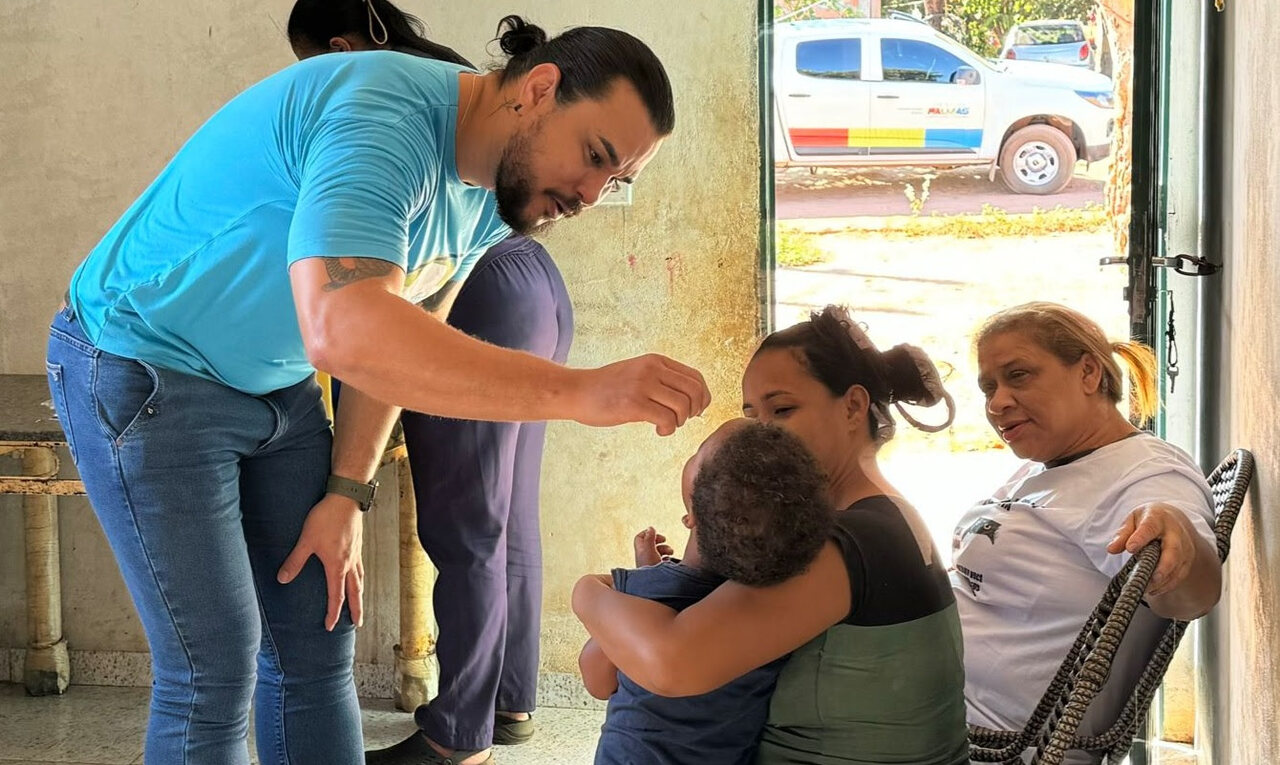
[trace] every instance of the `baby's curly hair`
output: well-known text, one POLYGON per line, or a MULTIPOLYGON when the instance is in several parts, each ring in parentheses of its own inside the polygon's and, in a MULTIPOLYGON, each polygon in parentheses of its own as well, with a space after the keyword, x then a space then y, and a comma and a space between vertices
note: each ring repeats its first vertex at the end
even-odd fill
POLYGON ((783 429, 754 422, 729 435, 701 467, 693 485, 692 513, 697 525, 697 542, 704 569, 747 586, 759 587, 777 584, 806 570, 832 532, 833 516, 824 474, 800 440, 783 429))

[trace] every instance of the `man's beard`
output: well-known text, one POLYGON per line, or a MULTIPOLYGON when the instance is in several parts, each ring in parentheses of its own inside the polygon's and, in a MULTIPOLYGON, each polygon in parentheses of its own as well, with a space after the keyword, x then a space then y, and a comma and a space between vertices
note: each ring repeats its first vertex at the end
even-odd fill
POLYGON ((548 224, 536 225, 536 221, 524 218, 534 192, 529 163, 533 135, 540 132, 536 124, 528 131, 514 135, 505 146, 497 168, 494 191, 498 216, 517 234, 528 235, 544 230, 548 224))
MULTIPOLYGON (((540 119, 527 130, 513 136, 504 148, 496 171, 494 191, 498 216, 517 234, 528 235, 546 232, 556 221, 552 219, 537 223, 538 212, 533 219, 525 218, 529 206, 534 196, 534 183, 530 166, 533 142, 542 132, 542 123, 540 119)), ((547 195, 559 202, 565 217, 575 216, 585 208, 580 200, 570 201, 549 191, 547 195)))

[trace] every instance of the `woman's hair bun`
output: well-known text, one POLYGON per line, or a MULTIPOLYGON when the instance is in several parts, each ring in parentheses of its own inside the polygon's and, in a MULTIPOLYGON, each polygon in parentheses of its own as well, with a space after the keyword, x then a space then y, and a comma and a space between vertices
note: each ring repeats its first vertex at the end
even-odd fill
POLYGON ((498 40, 501 50, 507 55, 513 57, 521 56, 546 43, 548 39, 546 32, 541 28, 527 22, 518 15, 508 15, 500 21, 498 27, 498 40))
POLYGON ((892 390, 892 399, 896 401, 915 402, 927 401, 932 398, 916 356, 920 351, 913 352, 913 348, 906 344, 899 344, 881 353, 881 357, 886 367, 886 375, 892 390))

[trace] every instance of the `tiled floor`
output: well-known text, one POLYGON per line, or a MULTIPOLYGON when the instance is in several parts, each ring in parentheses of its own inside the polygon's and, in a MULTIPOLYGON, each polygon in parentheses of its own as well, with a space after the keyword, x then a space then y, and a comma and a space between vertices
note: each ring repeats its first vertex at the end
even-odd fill
MULTIPOLYGON (((19 684, 0 684, 0 764, 49 765, 126 765, 142 762, 142 741, 145 727, 148 693, 146 689, 75 686, 63 697, 29 698, 19 684)), ((603 718, 603 711, 544 708, 537 713, 538 733, 528 745, 498 748, 495 761, 501 765, 587 765, 592 762, 598 731, 603 718)), ((389 700, 367 700, 362 703, 365 743, 372 748, 397 742, 414 730, 411 716, 395 710, 389 700)), ((1152 752, 1151 765, 1196 765, 1194 752, 1177 746, 1152 752)))
MULTIPOLYGON (((145 727, 148 693, 146 689, 75 686, 63 697, 28 698, 20 685, 0 684, 0 763, 22 763, 26 765, 129 765, 142 762, 142 741, 145 727)), ((501 765, 584 765, 591 764, 603 712, 591 710, 542 709, 537 714, 538 732, 532 742, 523 746, 499 748, 494 760, 501 765)), ((389 700, 369 700, 362 703, 365 741, 369 747, 381 747, 400 740, 414 729, 411 716, 395 710, 389 700)))

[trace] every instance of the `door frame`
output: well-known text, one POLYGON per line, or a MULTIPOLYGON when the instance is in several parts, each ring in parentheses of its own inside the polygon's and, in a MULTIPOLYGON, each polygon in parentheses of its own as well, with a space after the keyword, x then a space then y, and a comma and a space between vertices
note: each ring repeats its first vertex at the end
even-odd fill
POLYGON ((757 283, 758 305, 757 333, 762 337, 773 331, 776 321, 775 298, 776 244, 775 225, 776 221, 774 136, 773 49, 773 32, 774 16, 772 0, 757 0, 757 27, 758 130, 761 161, 759 202, 760 206, 759 246, 757 283))
POLYGON ((1166 0, 1135 0, 1134 16, 1131 145, 1131 179, 1128 301, 1131 338, 1152 347, 1157 345, 1157 311, 1158 283, 1154 258, 1162 257, 1165 207, 1164 193, 1167 145, 1167 102, 1165 98, 1169 50, 1166 0))

